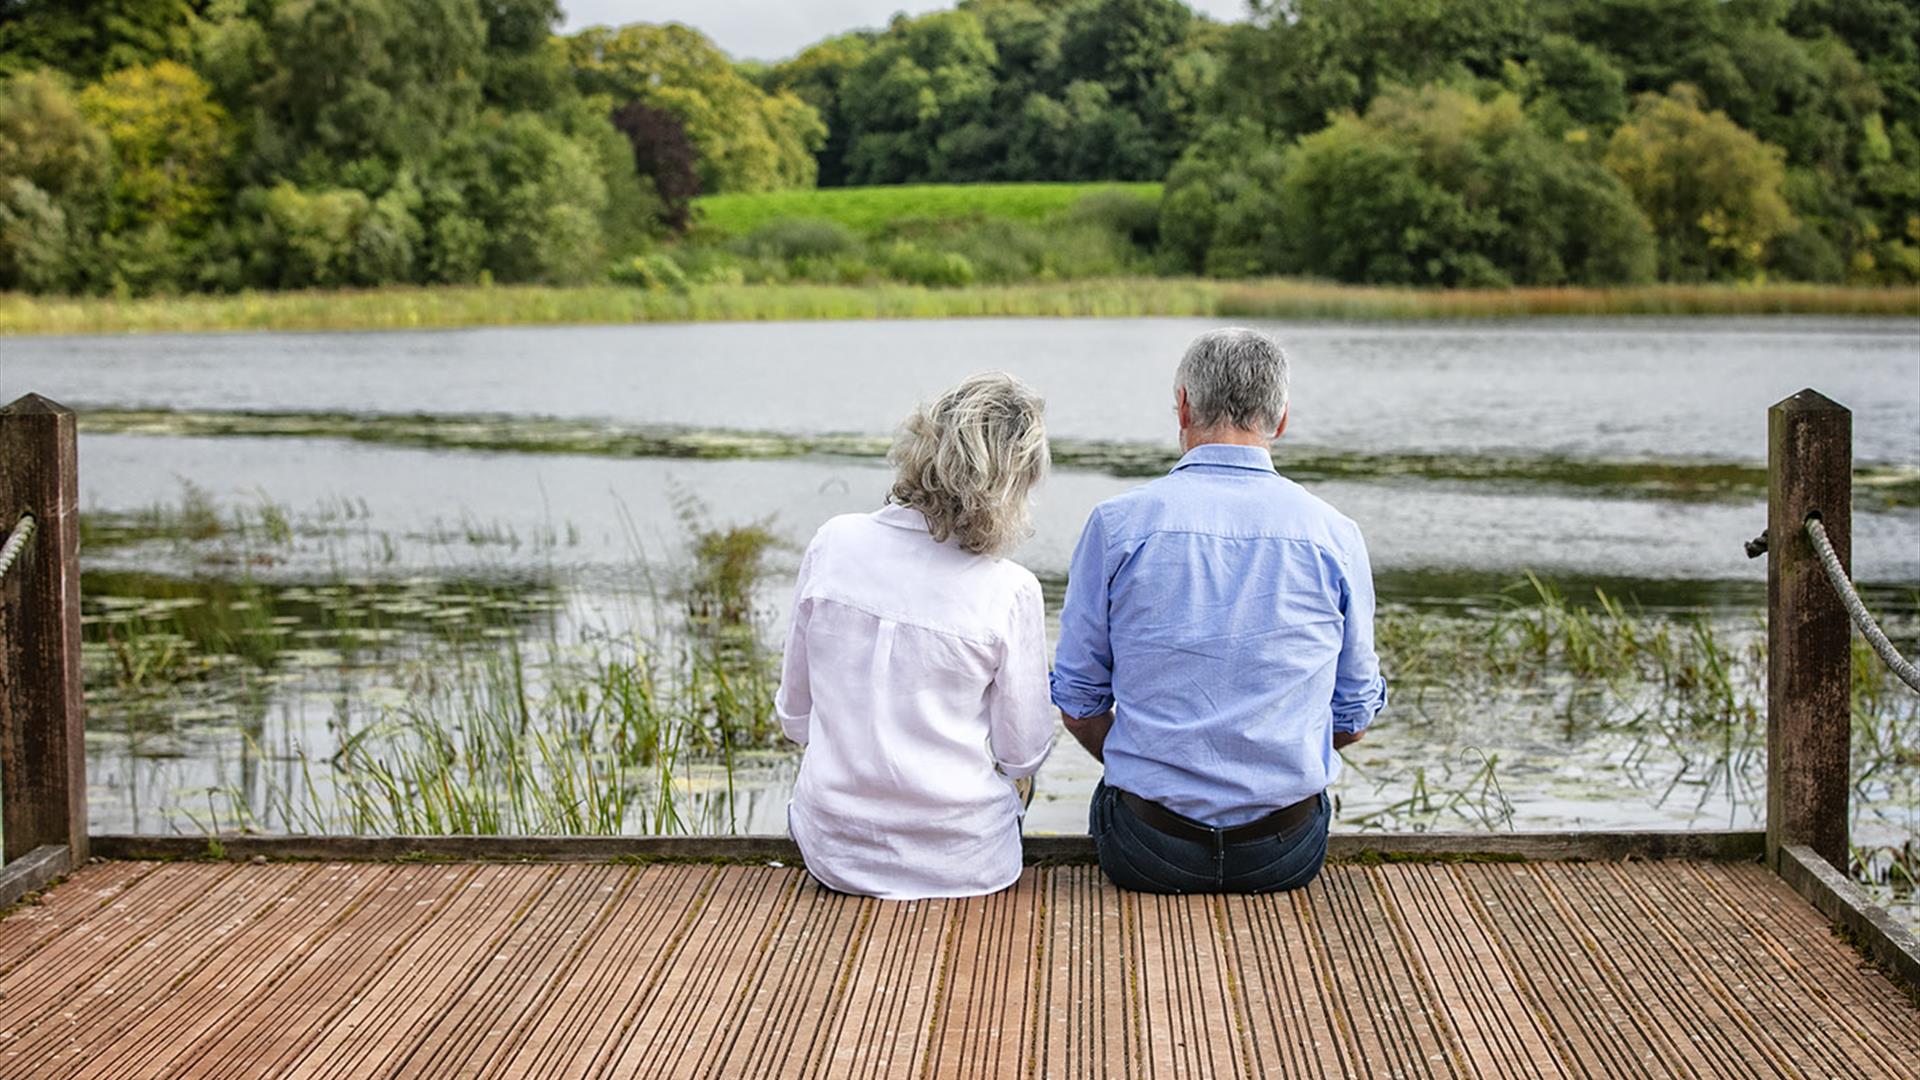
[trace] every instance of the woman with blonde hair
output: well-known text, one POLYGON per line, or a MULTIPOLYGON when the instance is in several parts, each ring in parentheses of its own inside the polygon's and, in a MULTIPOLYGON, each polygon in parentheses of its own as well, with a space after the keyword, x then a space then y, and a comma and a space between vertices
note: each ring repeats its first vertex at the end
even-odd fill
POLYGON ((1020 801, 1012 781, 1033 775, 1049 752, 1053 735, 1041 590, 1034 574, 1001 556, 1028 534, 1030 496, 1050 465, 1040 397, 1012 375, 990 373, 971 376, 907 419, 890 454, 897 474, 886 505, 873 513, 838 516, 820 528, 802 558, 776 711, 786 735, 806 747, 789 808, 789 828, 815 878, 837 891, 893 899, 985 894, 1010 886, 1021 873, 1020 801))

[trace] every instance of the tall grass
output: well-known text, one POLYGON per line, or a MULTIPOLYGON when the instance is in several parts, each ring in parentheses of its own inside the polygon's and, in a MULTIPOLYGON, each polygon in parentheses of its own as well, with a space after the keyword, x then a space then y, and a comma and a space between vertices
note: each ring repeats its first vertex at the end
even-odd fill
POLYGON ((479 326, 1010 317, 1122 317, 1167 316, 1281 319, 1462 319, 1556 316, 1823 314, 1889 316, 1920 316, 1920 287, 1854 288, 1831 286, 1654 286, 1612 289, 1422 290, 1331 285, 1279 279, 1240 283, 1188 278, 1120 278, 941 288, 905 285, 693 285, 683 292, 610 286, 416 287, 121 299, 101 297, 54 298, 0 293, 0 335, 413 329, 479 326))

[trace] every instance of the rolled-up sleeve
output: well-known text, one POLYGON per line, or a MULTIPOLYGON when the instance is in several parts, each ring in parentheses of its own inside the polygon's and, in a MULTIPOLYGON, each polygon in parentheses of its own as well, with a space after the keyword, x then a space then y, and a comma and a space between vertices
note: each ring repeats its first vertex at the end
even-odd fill
POLYGON ((783 654, 781 681, 774 699, 775 713, 784 734, 791 740, 804 746, 808 741, 812 702, 806 643, 807 625, 811 607, 808 596, 808 587, 820 539, 817 533, 803 557, 797 577, 790 627, 783 654))
POLYGON ((1001 662, 988 691, 990 745, 997 766, 1010 778, 1028 777, 1037 771, 1050 752, 1056 723, 1048 702, 1047 662, 1043 602, 1038 582, 1029 577, 1019 587, 1011 609, 1011 622, 1003 634, 1001 662))
POLYGON ((1082 533, 1071 561, 1067 589, 1061 614, 1060 637, 1050 681, 1051 700, 1062 711, 1073 717, 1090 717, 1114 707, 1112 650, 1109 634, 1109 575, 1107 569, 1107 541, 1099 508, 1095 509, 1082 533))
POLYGON ((1375 594, 1370 562, 1365 545, 1357 532, 1349 549, 1342 599, 1344 622, 1343 640, 1337 666, 1332 706, 1334 732, 1357 733, 1366 730, 1374 718, 1387 704, 1387 686, 1381 674, 1374 641, 1375 594))

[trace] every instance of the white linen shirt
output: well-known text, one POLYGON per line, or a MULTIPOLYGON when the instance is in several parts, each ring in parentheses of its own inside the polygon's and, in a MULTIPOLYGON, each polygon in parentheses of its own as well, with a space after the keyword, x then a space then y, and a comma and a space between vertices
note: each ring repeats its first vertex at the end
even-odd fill
POLYGON ((1050 706, 1042 597, 1036 577, 1015 562, 966 552, 951 541, 934 542, 919 511, 891 504, 871 514, 836 516, 819 529, 803 557, 775 709, 786 736, 806 747, 789 807, 789 829, 813 875, 835 890, 890 899, 980 895, 1010 886, 1021 874, 1021 803, 1010 780, 1035 773, 1051 749, 1055 720, 1050 706))

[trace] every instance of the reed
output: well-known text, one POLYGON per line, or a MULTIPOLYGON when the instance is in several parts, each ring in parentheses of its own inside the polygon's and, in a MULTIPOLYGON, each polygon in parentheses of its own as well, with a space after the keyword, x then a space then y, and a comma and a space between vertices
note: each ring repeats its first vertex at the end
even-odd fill
POLYGON ((1108 317, 1177 316, 1219 318, 1378 320, 1657 315, 1780 315, 1920 316, 1920 287, 1859 288, 1803 285, 1699 286, 1668 285, 1607 289, 1420 290, 1335 285, 1283 279, 1235 282, 1188 278, 1118 278, 939 288, 899 285, 697 285, 678 291, 609 286, 414 287, 121 299, 0 294, 0 335, 417 329, 480 326, 1008 317, 1108 317))

